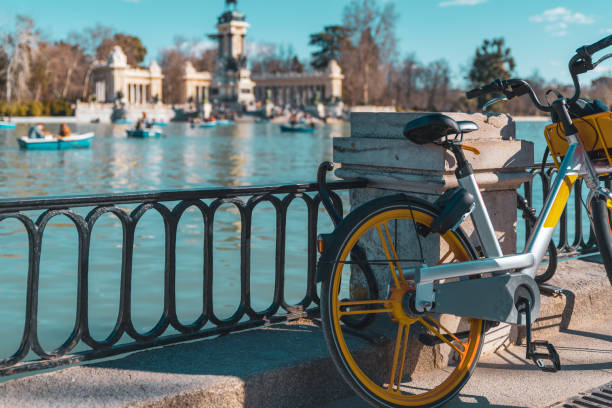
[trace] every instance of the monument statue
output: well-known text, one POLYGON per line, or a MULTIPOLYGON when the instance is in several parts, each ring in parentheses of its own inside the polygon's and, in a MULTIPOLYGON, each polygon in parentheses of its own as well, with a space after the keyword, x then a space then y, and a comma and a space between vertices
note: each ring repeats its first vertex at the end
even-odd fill
POLYGON ((229 6, 233 4, 234 8, 238 7, 237 6, 237 0, 226 0, 226 6, 229 6))

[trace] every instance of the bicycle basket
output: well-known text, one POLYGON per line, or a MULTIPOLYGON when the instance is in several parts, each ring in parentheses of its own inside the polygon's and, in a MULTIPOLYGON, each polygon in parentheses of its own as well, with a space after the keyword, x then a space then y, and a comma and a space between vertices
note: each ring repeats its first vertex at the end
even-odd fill
MULTIPOLYGON (((578 135, 591 160, 606 159, 612 167, 612 112, 603 112, 582 117, 574 118, 573 122, 578 131, 578 135)), ((568 146, 563 127, 561 123, 554 123, 546 126, 544 133, 550 152, 558 169, 567 151, 568 146)))

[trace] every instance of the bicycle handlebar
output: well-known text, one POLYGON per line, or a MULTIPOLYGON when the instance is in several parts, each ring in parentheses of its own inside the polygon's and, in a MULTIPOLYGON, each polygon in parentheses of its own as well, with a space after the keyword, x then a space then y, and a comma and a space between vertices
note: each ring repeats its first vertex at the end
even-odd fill
POLYGON ((612 34, 590 45, 581 47, 575 51, 580 54, 582 50, 590 56, 599 51, 611 45, 612 45, 612 34))
MULTIPOLYGON (((525 94, 529 94, 531 100, 538 109, 545 112, 552 112, 552 107, 541 104, 531 86, 525 81, 521 79, 516 79, 502 80, 498 78, 491 82, 490 84, 479 87, 466 92, 466 96, 469 100, 489 93, 500 92, 504 94, 509 100, 516 96, 520 96, 525 94)), ((569 69, 573 82, 575 91, 573 96, 568 101, 569 105, 574 102, 580 97, 580 84, 578 80, 578 75, 589 71, 595 68, 591 58, 592 54, 612 45, 612 34, 592 44, 578 48, 575 55, 570 59, 569 65, 569 69)))

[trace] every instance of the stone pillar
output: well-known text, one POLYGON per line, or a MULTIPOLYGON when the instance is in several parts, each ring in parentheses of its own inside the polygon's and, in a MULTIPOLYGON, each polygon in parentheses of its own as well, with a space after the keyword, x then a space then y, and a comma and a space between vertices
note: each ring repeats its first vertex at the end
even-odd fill
MULTIPOLYGON (((455 161, 453 154, 434 144, 418 145, 407 140, 402 133, 404 124, 425 114, 421 113, 352 113, 351 118, 351 137, 334 139, 334 160, 343 166, 336 171, 337 176, 344 179, 366 178, 372 187, 350 191, 351 206, 355 207, 374 198, 399 192, 405 192, 432 202, 444 191, 457 185, 454 173, 455 161)), ((516 190, 530 177, 525 168, 533 164, 533 143, 515 139, 515 122, 506 115, 486 116, 479 114, 449 113, 455 120, 471 120, 477 123, 480 130, 464 135, 464 144, 473 146, 480 150, 480 155, 465 151, 466 157, 472 165, 497 236, 504 254, 514 253, 516 249, 516 190)), ((487 336, 486 350, 494 349, 509 338, 510 329, 509 325, 501 325, 487 336)), ((470 217, 461 226, 475 246, 479 245, 470 217)), ((424 253, 426 259, 438 259, 440 248, 434 246, 428 249, 439 253, 424 253)))

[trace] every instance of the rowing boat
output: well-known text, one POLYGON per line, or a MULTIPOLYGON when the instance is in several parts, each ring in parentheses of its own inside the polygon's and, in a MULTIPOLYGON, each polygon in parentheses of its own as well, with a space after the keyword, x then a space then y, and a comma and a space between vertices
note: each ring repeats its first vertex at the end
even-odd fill
POLYGON ((92 140, 94 137, 94 132, 90 132, 82 134, 73 134, 70 136, 63 138, 57 138, 53 136, 47 136, 43 138, 29 138, 25 136, 18 138, 18 141, 20 148, 28 150, 62 150, 74 148, 89 148, 92 140))

